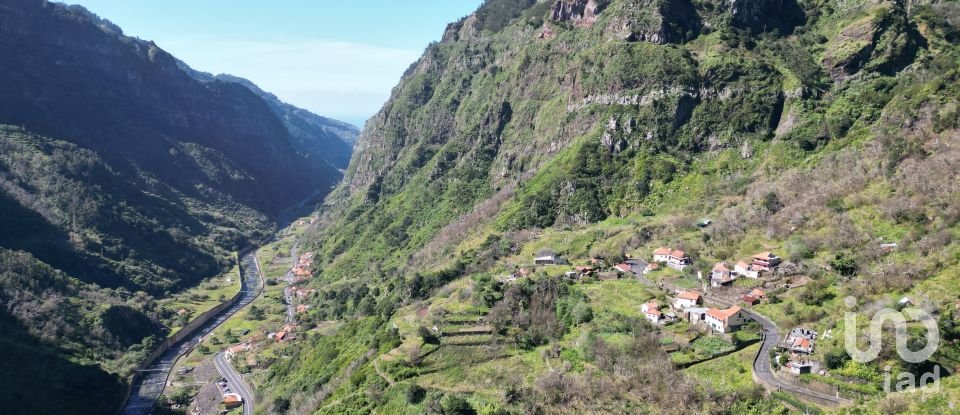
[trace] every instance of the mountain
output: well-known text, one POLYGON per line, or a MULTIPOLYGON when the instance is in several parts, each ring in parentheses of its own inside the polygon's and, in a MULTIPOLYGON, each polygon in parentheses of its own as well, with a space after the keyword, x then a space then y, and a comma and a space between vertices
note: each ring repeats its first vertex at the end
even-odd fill
POLYGON ((182 62, 179 62, 180 67, 199 80, 206 82, 219 81, 237 83, 249 89, 268 103, 275 113, 281 119, 293 138, 293 143, 298 152, 306 157, 319 157, 338 169, 344 169, 348 166, 352 152, 352 148, 359 134, 359 129, 350 124, 317 115, 284 102, 272 94, 263 90, 247 79, 225 74, 215 75, 194 70, 182 62))
POLYGON ((172 329, 177 314, 159 302, 224 272, 236 263, 235 252, 271 236, 281 211, 304 200, 323 196, 339 181, 350 153, 354 127, 295 108, 243 80, 198 79, 175 58, 151 42, 124 35, 120 28, 80 7, 38 0, 13 0, 0 3, 0 164, 0 323, 3 327, 4 389, 0 403, 5 409, 22 408, 34 413, 107 413, 123 401, 126 378, 172 329), (26 383, 12 373, 31 373, 26 383))
MULTIPOLYGON (((364 126, 343 183, 328 197, 321 222, 306 235, 301 248, 317 251, 311 310, 298 318, 306 329, 337 320, 337 328, 295 345, 271 346, 273 355, 288 355, 254 376, 270 412, 313 413, 783 413, 803 406, 792 394, 765 395, 750 379, 754 348, 701 364, 691 363, 732 340, 702 334, 685 325, 662 329, 646 324, 638 306, 648 300, 669 301, 666 293, 637 281, 571 282, 561 277, 570 267, 531 267, 534 254, 549 250, 580 266, 592 259, 646 258, 659 246, 677 247, 695 257, 691 267, 652 274, 653 281, 699 289, 697 273, 765 251, 778 252, 788 264, 753 285, 732 287, 730 294, 764 285, 771 299, 755 308, 784 328, 807 326, 834 336, 820 340, 815 357, 837 378, 812 374, 810 380, 862 399, 858 411, 947 412, 956 402, 957 379, 945 380, 943 400, 882 394, 883 367, 918 375, 928 367, 903 361, 887 346, 878 361, 863 364, 850 360, 843 348, 845 297, 854 296, 865 311, 894 306, 900 297, 924 298, 945 332, 954 333, 960 223, 958 176, 960 7, 953 1, 713 0, 574 0, 526 1, 488 0, 473 14, 451 25, 406 73, 381 111, 364 126), (668 356, 666 344, 682 349, 668 356)), ((931 359, 944 367, 955 367, 960 349, 945 343, 931 359)), ((731 341, 741 346, 752 341, 738 335, 731 341)))

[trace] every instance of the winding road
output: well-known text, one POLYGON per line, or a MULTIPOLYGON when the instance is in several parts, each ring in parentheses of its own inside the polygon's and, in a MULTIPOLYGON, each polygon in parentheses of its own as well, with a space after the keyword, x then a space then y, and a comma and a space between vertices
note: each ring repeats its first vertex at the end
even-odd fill
MULTIPOLYGON (((262 289, 262 281, 254 250, 242 256, 241 261, 242 278, 241 283, 241 298, 233 305, 225 309, 207 323, 198 327, 181 341, 173 345, 141 371, 133 383, 129 397, 120 413, 124 415, 148 415, 152 410, 157 400, 163 391, 173 366, 178 358, 200 342, 204 336, 251 302, 259 295, 262 289)), ((245 396, 241 393, 243 399, 251 404, 244 407, 249 406, 252 415, 252 394, 245 396)))
POLYGON ((765 385, 778 391, 788 392, 800 398, 823 405, 834 406, 839 406, 851 403, 850 400, 785 383, 780 380, 774 375, 771 363, 770 353, 776 346, 780 338, 779 330, 774 322, 758 313, 748 310, 744 310, 751 318, 759 323, 762 327, 763 342, 759 352, 753 363, 753 371, 756 378, 765 385))

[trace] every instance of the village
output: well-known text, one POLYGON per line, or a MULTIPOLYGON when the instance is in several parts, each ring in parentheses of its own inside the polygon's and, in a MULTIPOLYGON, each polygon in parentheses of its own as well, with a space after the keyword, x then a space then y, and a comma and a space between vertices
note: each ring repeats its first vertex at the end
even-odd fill
MULTIPOLYGON (((620 262, 610 263, 605 258, 593 257, 577 265, 572 265, 549 249, 539 251, 534 258, 533 266, 520 267, 502 279, 509 283, 532 275, 539 269, 568 266, 573 268, 563 273, 565 277, 578 282, 596 281, 600 282, 632 278, 647 286, 658 288, 665 293, 662 302, 654 298, 638 299, 637 306, 648 322, 663 329, 681 322, 703 335, 714 336, 732 341, 738 332, 745 329, 759 334, 760 328, 749 308, 770 301, 764 288, 770 286, 782 291, 788 288, 773 277, 783 262, 774 252, 759 252, 732 265, 723 261, 715 263, 708 272, 696 271, 696 282, 684 281, 682 277, 673 281, 657 276, 667 269, 682 273, 694 265, 691 257, 682 249, 658 247, 646 258, 633 258, 628 254, 620 262)), ((815 350, 818 332, 809 328, 797 326, 787 330, 786 334, 775 342, 776 354, 771 365, 780 369, 780 374, 796 376, 813 373, 826 375, 821 363, 811 358, 815 350)), ((668 352, 678 352, 678 346, 672 342, 662 348, 668 352)))

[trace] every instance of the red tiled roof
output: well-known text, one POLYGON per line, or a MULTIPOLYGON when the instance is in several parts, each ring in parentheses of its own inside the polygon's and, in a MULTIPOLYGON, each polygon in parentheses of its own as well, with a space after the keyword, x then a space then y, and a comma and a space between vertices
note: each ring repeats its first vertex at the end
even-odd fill
POLYGON ((672 254, 670 249, 665 247, 662 247, 657 249, 652 253, 655 255, 668 255, 672 254))
POLYGON ((686 257, 686 253, 684 251, 680 250, 675 250, 671 252, 670 255, 677 258, 684 258, 686 257))
POLYGON ((742 310, 739 306, 733 306, 725 310, 714 309, 712 308, 707 311, 707 314, 719 320, 725 321, 731 316, 742 310))
POLYGON ((754 259, 767 260, 774 256, 771 252, 760 252, 762 253, 755 254, 753 257, 754 259))
POLYGON ((684 291, 678 294, 678 298, 683 299, 692 300, 696 301, 700 299, 701 295, 699 293, 692 291, 684 291))
POLYGON ((722 272, 727 272, 731 271, 729 269, 724 262, 719 262, 717 263, 716 263, 713 269, 713 271, 722 272))
POLYGON ((614 267, 617 269, 623 272, 628 272, 631 270, 631 266, 625 263, 621 263, 623 264, 618 264, 614 267))

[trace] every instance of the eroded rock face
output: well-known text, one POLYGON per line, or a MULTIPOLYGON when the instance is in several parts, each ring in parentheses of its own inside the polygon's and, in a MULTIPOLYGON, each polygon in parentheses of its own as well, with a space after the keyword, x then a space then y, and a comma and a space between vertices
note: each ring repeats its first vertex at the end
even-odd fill
POLYGON ((733 24, 740 27, 747 28, 755 32, 768 32, 776 29, 783 34, 791 33, 795 27, 804 24, 806 18, 803 10, 796 0, 728 0, 729 13, 733 24))
POLYGON ((571 21, 575 26, 586 27, 590 27, 596 22, 599 11, 599 6, 595 0, 557 0, 554 4, 551 10, 551 19, 555 21, 571 21))
POLYGON ((643 42, 647 42, 655 44, 678 43, 692 39, 698 35, 703 25, 700 17, 691 2, 687 0, 654 1, 650 0, 633 0, 612 5, 611 12, 612 17, 607 24, 606 32, 609 37, 619 40, 643 42))

